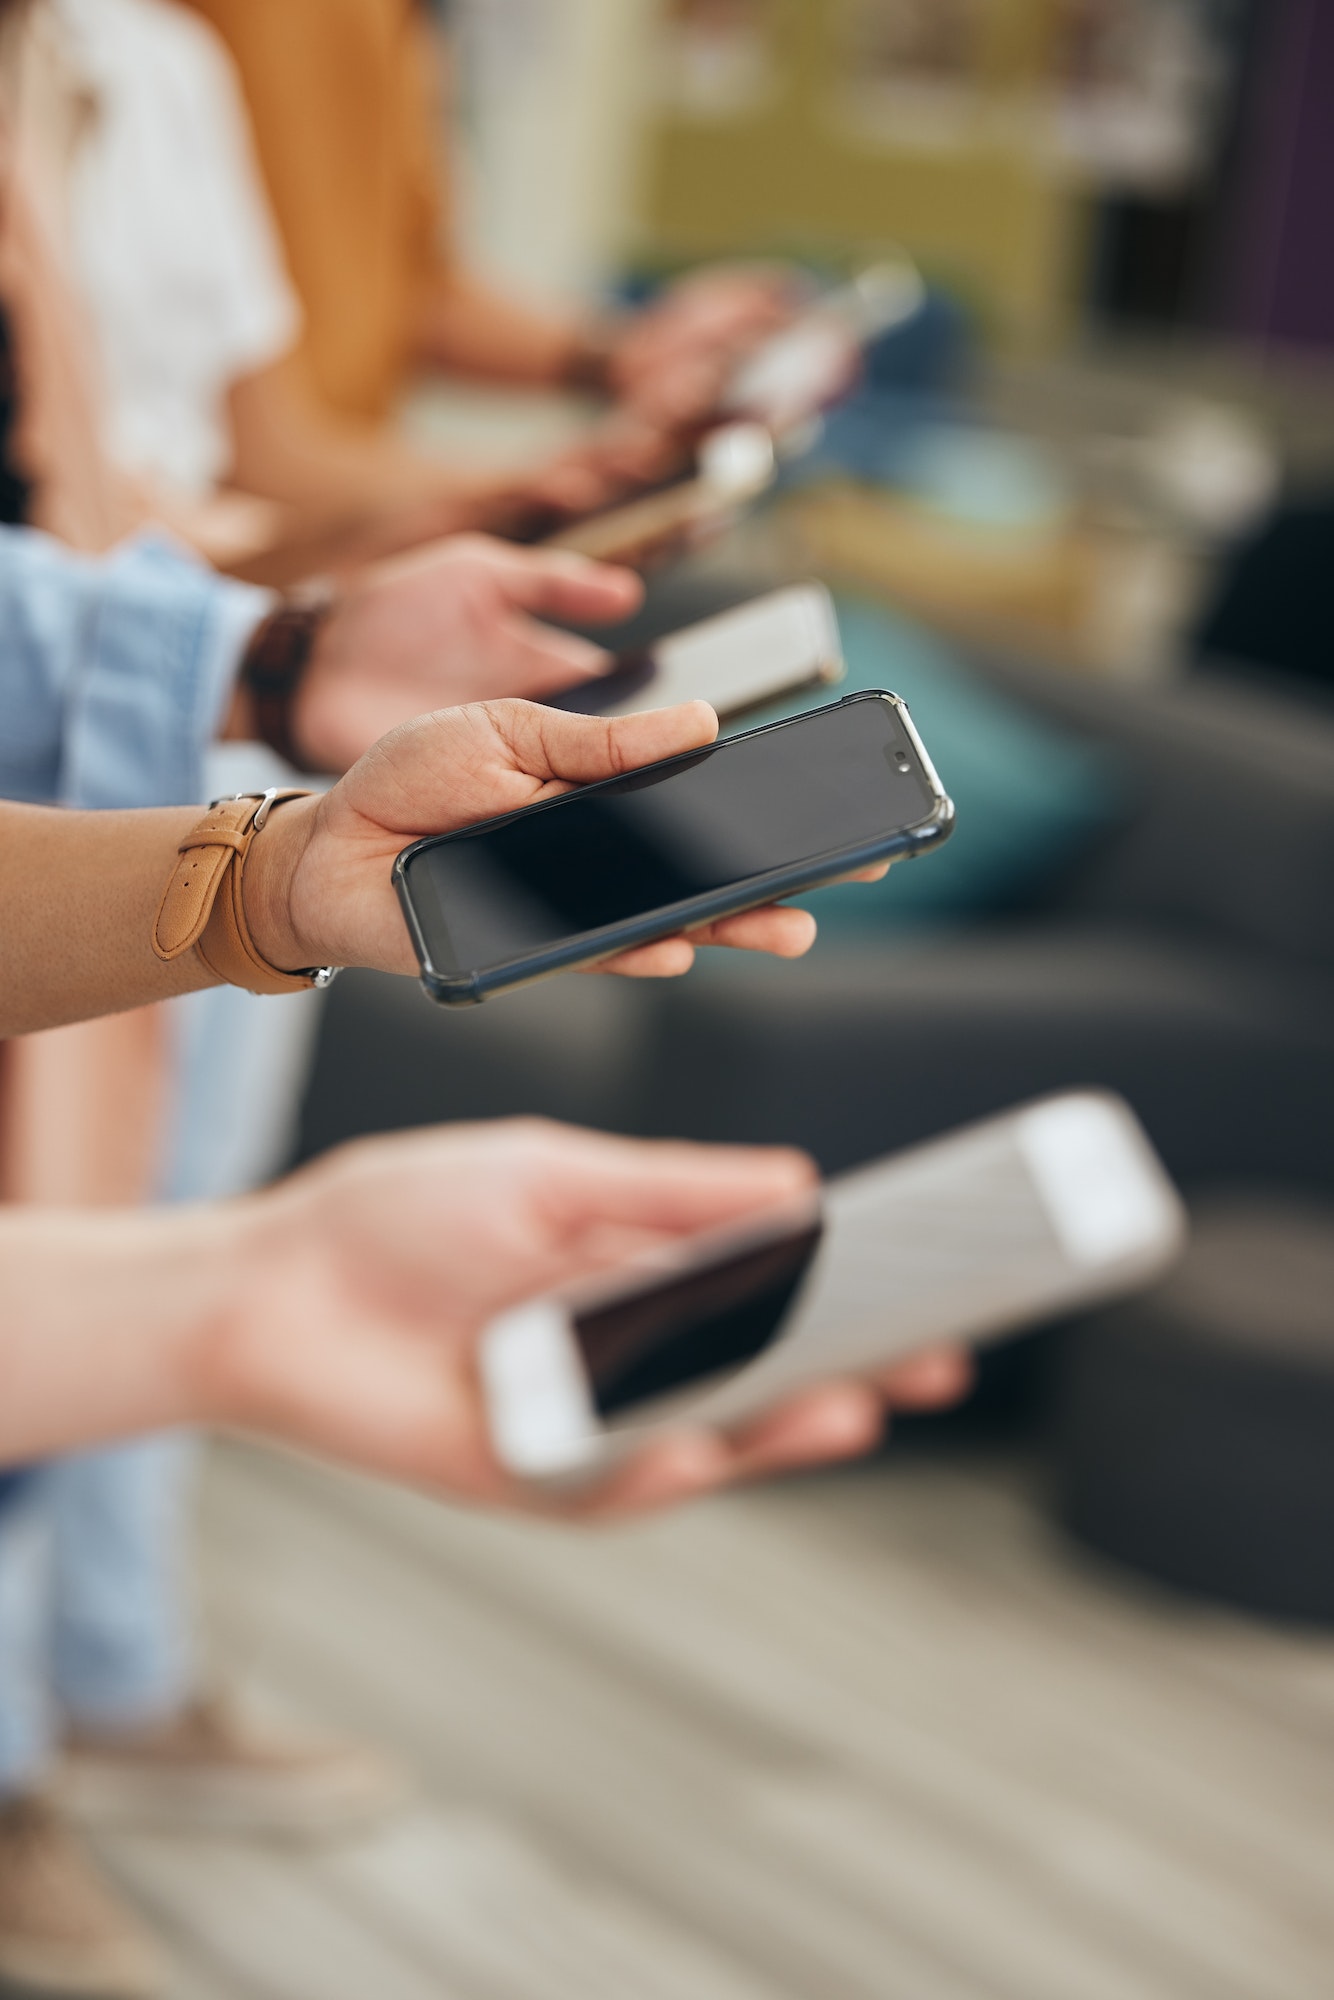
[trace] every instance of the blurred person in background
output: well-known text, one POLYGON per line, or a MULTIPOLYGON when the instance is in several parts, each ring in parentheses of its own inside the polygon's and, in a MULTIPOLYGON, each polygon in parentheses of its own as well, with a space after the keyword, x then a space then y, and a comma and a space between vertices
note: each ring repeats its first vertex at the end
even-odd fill
MULTIPOLYGON (((76 1562, 52 1569, 49 1548, 63 1526, 50 1489, 80 1483, 75 1460, 41 1472, 2 1509, 8 1546, 0 1608, 8 1685, 0 1713, 0 1968, 41 1991, 150 1992, 152 1955, 40 1800, 58 1719, 73 1731, 64 1780, 106 1809, 191 1823, 318 1829, 365 1813, 388 1796, 388 1773, 354 1747, 259 1733, 198 1699, 169 1577, 158 1606, 126 1594, 120 1546, 127 1511, 110 1474, 152 1485, 152 1446, 101 1455, 110 1513, 65 1508, 76 1562)), ((49 798, 72 769, 124 786, 128 752, 137 794, 191 796, 210 723, 233 699, 238 652, 262 629, 265 600, 159 547, 131 545, 108 562, 79 561, 43 538, 9 532, 0 537, 0 676, 6 689, 3 786, 12 795, 49 798)), ((281 807, 258 849, 281 894, 265 893, 263 860, 246 903, 260 945, 277 964, 306 963, 311 952, 408 972, 411 955, 389 883, 388 853, 414 832, 508 808, 558 778, 586 778, 707 739, 715 725, 705 710, 668 711, 614 725, 515 703, 453 710, 401 731, 334 793, 281 807), (318 857, 350 842, 359 863, 335 903, 298 893, 298 878, 343 879, 318 857), (287 941, 298 907, 314 910, 287 941), (259 928, 256 897, 278 946, 259 928), (381 825, 386 796, 399 818, 381 825)), ((207 982, 196 962, 165 968, 144 949, 165 868, 196 809, 128 817, 160 823, 145 879, 126 875, 110 844, 130 831, 124 814, 38 814, 0 807, 7 962, 2 1025, 9 1034, 207 982), (31 893, 51 873, 50 895, 31 893), (51 907, 66 917, 52 934, 51 907)), ((117 1401, 117 1375, 80 1362, 90 1344, 109 1362, 127 1246, 170 1253, 196 1225, 12 1212, 0 1235, 8 1251, 6 1455, 193 1414, 147 1360, 130 1370, 142 1396, 155 1384, 167 1401, 117 1401), (24 1430, 24 1397, 51 1367, 43 1417, 24 1430)), ((316 643, 302 705, 306 730, 340 723, 339 692, 366 656, 394 659, 402 595, 436 559, 364 584, 333 610, 316 643)), ((716 940, 799 953, 814 931, 805 913, 771 910, 716 928, 716 940)), ((690 947, 679 940, 635 955, 622 969, 651 974, 684 970, 690 947)), ((130 1275, 163 1308, 148 1319, 170 1346, 171 1285, 130 1275)), ((295 1301, 283 1313, 286 1350, 303 1315, 295 1301)), ((270 1349, 269 1314, 246 1319, 270 1349)))
MULTIPOLYGON (((278 581, 471 526, 502 524, 515 509, 505 481, 471 480, 382 434, 351 423, 311 392, 297 359, 304 323, 268 210, 232 65, 212 29, 170 0, 33 0, 22 37, 20 114, 28 131, 46 224, 89 311, 104 409, 101 431, 107 457, 138 487, 144 503, 217 563, 278 581)), ((524 505, 559 509, 561 471, 535 468, 526 478, 524 505)))
MULTIPOLYGON (((30 7, 5 51, 13 120, 0 276, 11 336, 9 518, 39 522, 82 550, 107 550, 134 524, 163 517, 208 546, 217 536, 210 487, 230 458, 226 397, 233 376, 280 354, 298 325, 222 59, 201 24, 162 5, 30 7)), ((174 1437, 86 1455, 43 1470, 0 1532, 0 1795, 30 1794, 52 1762, 58 1713, 84 1728, 151 1717, 202 1790, 224 1788, 255 1826, 315 1821, 309 1801, 323 1792, 329 1819, 385 1790, 384 1772, 347 1748, 268 1740, 262 1748, 216 1704, 202 1708, 185 1560, 191 1445, 174 1437)), ((99 1205, 218 1196, 256 1185, 282 1162, 314 1022, 310 1001, 262 1011, 246 994, 216 992, 167 1022, 159 1009, 35 1038, 8 1053, 3 1109, 3 1190, 11 1201, 99 1205)), ((527 623, 522 605, 578 616, 620 616, 634 603, 634 582, 472 544, 398 574, 391 586, 393 634, 368 635, 373 674, 354 658, 310 681, 282 738, 287 755, 325 770, 342 767, 396 719, 443 702, 501 692, 538 694, 595 668, 597 652, 527 623)), ((84 657, 67 660, 81 728, 60 761, 59 794, 68 804, 123 806, 280 781, 288 769, 271 748, 239 746, 255 729, 253 696, 237 690, 228 704, 181 633, 154 670, 178 678, 183 715, 168 698, 155 725, 146 713, 154 695, 125 666, 126 635, 104 602, 84 657), (231 767, 182 768, 217 725, 235 743, 231 767), (167 759, 160 731, 173 727, 176 764, 167 759)), ((140 595, 119 614, 142 623, 175 598, 187 618, 192 600, 165 551, 126 558, 140 595)), ((126 1789, 155 1776, 126 1750, 126 1789)), ((23 613, 10 597, 9 645, 21 643, 23 613)), ((244 598, 252 623, 269 601, 244 598)))
MULTIPOLYGON (((30 8, 18 63, 18 189, 8 211, 5 253, 14 332, 18 477, 10 497, 13 518, 39 520, 84 549, 106 549, 137 520, 164 519, 220 561, 259 542, 348 555, 357 538, 327 531, 391 497, 415 509, 414 535, 457 517, 435 501, 459 496, 443 469, 414 462, 384 433, 334 417, 305 394, 294 348, 302 324, 267 217, 228 67, 207 29, 162 0, 57 0, 30 8), (280 512, 237 511, 223 479, 285 503, 280 512), (260 417, 246 433, 247 384, 256 387, 260 417), (255 473, 246 438, 264 441, 264 470, 255 473), (298 478, 275 472, 290 445, 298 478)), ((225 1788, 248 1784, 254 1825, 312 1820, 304 1793, 337 1794, 336 1766, 383 1790, 383 1773, 355 1751, 268 1742, 258 1760, 242 1726, 217 1706, 202 1708, 184 1573, 190 1445, 176 1438, 91 1454, 45 1470, 0 1538, 0 1714, 15 1718, 0 1787, 28 1791, 55 1748, 50 1693, 73 1719, 173 1718, 173 1755, 225 1788), (30 1638, 54 1606, 56 1639, 49 1657, 30 1638)), ((219 991, 198 997, 166 1037, 160 1011, 35 1039, 8 1060, 3 1182, 10 1199, 101 1204, 228 1195, 265 1180, 283 1160, 313 1026, 310 1002, 263 1010, 248 995, 219 991)), ((481 671, 450 686, 345 680, 343 724, 324 745, 281 743, 322 768, 345 762, 396 716, 446 699, 491 692, 537 693, 590 669, 595 655, 561 640, 524 635, 515 614, 546 586, 475 551, 441 591, 426 578, 402 623, 417 652, 457 662, 465 647, 481 671)), ((218 792, 281 782, 288 771, 270 750, 239 749, 214 767, 201 789, 218 792)), ((130 804, 145 797, 91 754, 75 762, 67 803, 130 804)), ((632 607, 623 583, 550 597, 543 608, 574 620, 620 615, 632 607)), ((225 732, 238 740, 251 732, 240 700, 225 732)), ((585 484, 572 499, 586 505, 604 493, 585 484)), ((131 1748, 125 1785, 139 1784, 131 1748)))
MULTIPOLYGON (((355 1746, 254 1729, 206 1691, 188 1582, 192 1443, 180 1433, 62 1459, 39 1469, 0 1519, 0 1823, 52 1779, 63 1735, 97 1745, 101 1806, 153 1815, 158 1792, 187 1785, 197 1823, 209 1823, 224 1800, 233 1827, 335 1829, 396 1795, 383 1766, 355 1746)), ((0 650, 17 673, 0 748, 0 792, 104 808, 198 799, 206 744, 215 729, 248 731, 243 647, 269 614, 270 599, 241 585, 219 602, 210 573, 160 544, 139 540, 83 572, 75 590, 62 583, 59 545, 6 532, 0 560, 0 650), (32 779, 30 751, 53 710, 63 718, 60 746, 32 779), (44 693, 32 661, 40 646, 54 652, 55 688, 44 693)), ((340 744, 376 735, 375 719, 422 710, 457 670, 511 684, 543 660, 563 680, 570 670, 564 642, 527 634, 497 575, 487 602, 487 562, 523 566, 528 587, 549 559, 467 545, 416 559, 409 572, 384 579, 380 601, 350 589, 313 651, 293 721, 294 740, 321 746, 320 764, 340 762, 340 744), (350 614, 343 649, 336 624, 350 614), (379 673, 366 688, 368 658, 379 673)), ((53 1208, 122 1206, 163 1192, 162 1138, 174 1111, 161 1068, 163 1010, 143 1010, 33 1038, 0 1051, 0 1151, 8 1199, 53 1208)), ((166 1191, 195 1198, 248 1185, 288 1108, 265 1106, 258 1085, 277 1078, 273 1037, 261 1034, 252 1012, 268 1004, 280 1059, 294 1044, 284 1016, 308 1010, 305 996, 275 1006, 235 993, 251 1023, 229 1046, 219 1013, 185 1024, 198 1038, 175 1119, 217 1120, 184 1127, 166 1191), (209 1030, 219 1031, 216 1070, 209 1069, 209 1030)), ((5 1898, 11 1863, 64 1883, 51 1921, 77 1930, 87 1876, 66 1844, 43 1863, 25 1836, 15 1857, 0 1836, 0 1968, 8 1921, 31 1941, 32 1914, 5 1898)), ((12 979, 15 945, 10 925, 6 961, 12 979)), ((95 1315, 88 1336, 109 1333, 95 1315)))
POLYGON ((467 269, 453 242, 437 32, 419 0, 187 0, 218 29, 238 67, 266 185, 304 317, 300 342, 280 364, 237 385, 230 398, 238 465, 300 503, 288 412, 312 403, 385 458, 388 495, 403 448, 390 428, 396 405, 413 380, 429 374, 522 387, 591 391, 612 403, 614 420, 559 466, 488 499, 468 522, 510 532, 610 503, 638 484, 668 474, 715 408, 738 361, 790 318, 801 297, 790 276, 767 267, 705 271, 668 290, 659 303, 637 313, 579 318, 536 309, 497 290, 467 269), (268 469, 279 451, 289 453, 286 472, 268 469))
MULTIPOLYGON (((338 1809, 338 1793, 385 1794, 384 1772, 347 1747, 267 1740, 262 1747, 217 1707, 201 1708, 186 1576, 188 1444, 173 1438, 85 1456, 42 1470, 0 1530, 0 1796, 29 1795, 50 1767, 59 1715, 77 1725, 175 1718, 171 1749, 206 1791, 211 1778, 263 1825, 311 1815, 303 1791, 338 1809)), ((124 1204, 167 1192, 180 1198, 238 1191, 278 1165, 310 1029, 307 1003, 269 1010, 262 1033, 247 995, 205 996, 213 1010, 166 1035, 160 1009, 36 1038, 6 1052, 2 1157, 4 1194, 33 1203, 124 1204), (171 1042, 185 1040, 184 1096, 167 1089, 171 1042)), ((616 617, 634 602, 634 580, 472 543, 411 565, 388 581, 388 619, 322 672, 317 652, 283 736, 290 753, 325 769, 345 764, 396 719, 445 701, 504 691, 538 693, 596 668, 597 652, 527 622, 522 607, 616 617)), ((208 641, 197 607, 208 580, 163 548, 143 543, 115 563, 61 639, 72 732, 48 777, 65 803, 107 807, 198 796, 208 788, 197 760, 214 729, 239 740, 254 733, 253 697, 237 686, 241 646, 208 641)), ((0 272, 10 364, 4 501, 10 519, 39 521, 82 549, 100 550, 156 510, 145 488, 120 475, 97 448, 101 422, 88 329, 50 240, 43 145, 55 149, 61 128, 29 114, 51 107, 39 66, 26 71, 7 184, 0 272)), ((4 590, 7 650, 18 658, 33 635, 33 603, 4 590)), ((232 618, 254 625, 272 601, 238 588, 232 618)), ((277 759, 261 749, 230 777, 268 783, 277 759)), ((22 694, 11 708, 11 745, 25 740, 22 694)), ((27 544, 24 559, 50 569, 56 554, 27 544)), ((48 604, 36 621, 47 638, 61 628, 48 604)), ((7 768, 3 789, 24 793, 23 772, 7 768)), ((4 564, 11 584, 17 544, 4 564)))

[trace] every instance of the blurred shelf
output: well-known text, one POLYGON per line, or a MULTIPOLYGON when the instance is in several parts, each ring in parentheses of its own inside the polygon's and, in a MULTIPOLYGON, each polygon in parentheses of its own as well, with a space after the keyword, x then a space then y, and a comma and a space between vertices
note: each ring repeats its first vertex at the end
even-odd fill
POLYGON ((1054 662, 1126 679, 1155 679, 1172 672, 1180 638, 1199 596, 1199 567, 1188 550, 1142 530, 1117 530, 1074 519, 1029 531, 973 526, 947 519, 882 489, 837 480, 788 498, 776 512, 795 569, 809 568, 833 583, 879 594, 952 636, 1017 649, 1054 662))

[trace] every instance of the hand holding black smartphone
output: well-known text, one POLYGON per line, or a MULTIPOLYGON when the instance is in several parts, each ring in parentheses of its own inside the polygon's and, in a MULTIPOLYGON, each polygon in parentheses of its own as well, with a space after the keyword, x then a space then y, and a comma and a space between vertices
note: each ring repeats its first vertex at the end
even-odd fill
POLYGON ((443 1004, 464 1006, 553 973, 589 965, 635 947, 834 881, 878 862, 920 853, 946 838, 954 812, 902 701, 889 692, 870 691, 452 833, 416 842, 398 857, 393 876, 428 993, 443 1004))

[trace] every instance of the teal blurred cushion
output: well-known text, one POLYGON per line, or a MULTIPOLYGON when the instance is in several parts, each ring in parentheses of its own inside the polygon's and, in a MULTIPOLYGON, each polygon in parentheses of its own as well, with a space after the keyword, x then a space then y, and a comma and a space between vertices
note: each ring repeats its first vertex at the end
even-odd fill
MULTIPOLYGON (((944 847, 909 864, 896 865, 882 885, 841 885, 802 897, 826 930, 886 931, 944 924, 1023 902, 1070 865, 1125 808, 1126 789, 1118 759, 1094 742, 1063 730, 992 688, 962 664, 946 642, 908 619, 872 602, 841 595, 837 601, 848 674, 839 692, 882 687, 903 696, 958 814, 955 831, 944 847)), ((808 698, 772 712, 791 714, 811 705, 808 698)))

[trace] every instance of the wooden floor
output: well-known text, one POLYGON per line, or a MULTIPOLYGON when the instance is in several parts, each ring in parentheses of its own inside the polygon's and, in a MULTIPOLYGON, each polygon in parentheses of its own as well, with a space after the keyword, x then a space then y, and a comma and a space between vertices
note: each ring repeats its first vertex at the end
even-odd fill
POLYGON ((421 1793, 404 1818, 375 1835, 321 1854, 139 1836, 107 1844, 105 1858, 170 1937, 182 1969, 177 2000, 793 2000, 1317 2000, 1334 1995, 1334 1641, 1277 1634, 1136 1591, 1080 1565, 1055 1541, 1013 1465, 914 1459, 727 1499, 645 1529, 591 1537, 469 1517, 232 1446, 212 1466, 204 1529, 209 1600, 222 1661, 271 1698, 376 1735, 414 1767, 421 1793))

